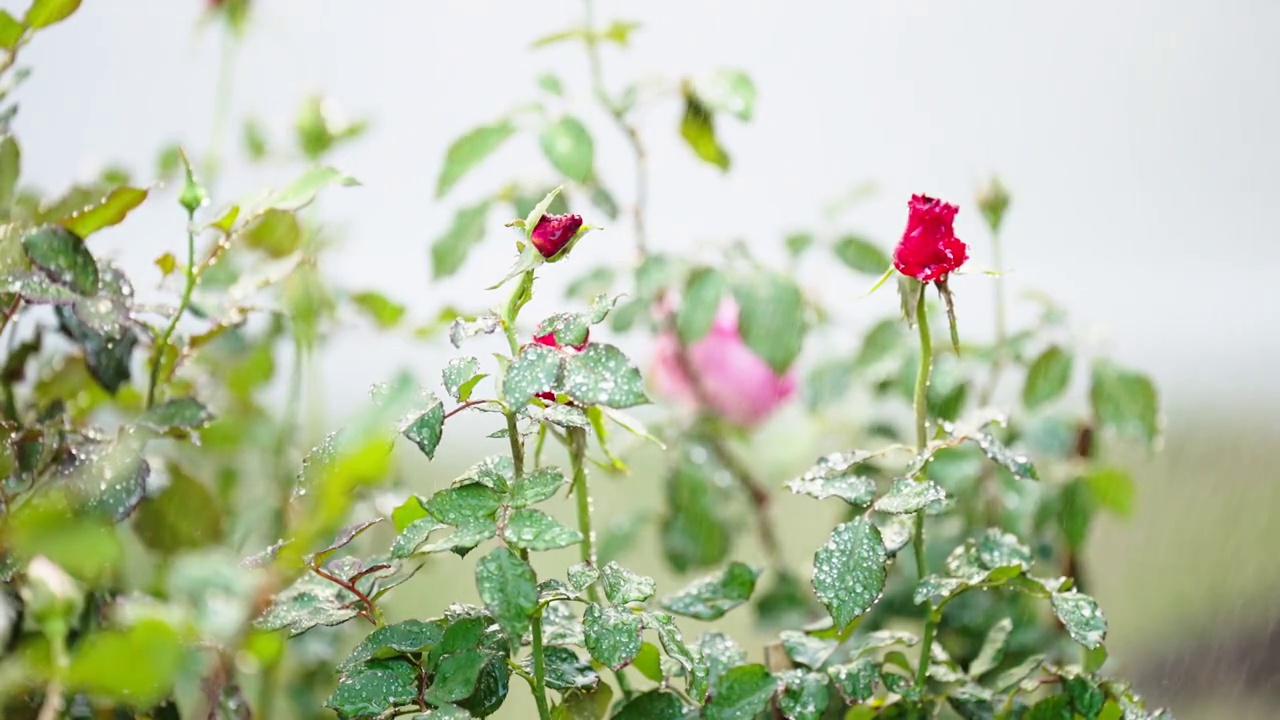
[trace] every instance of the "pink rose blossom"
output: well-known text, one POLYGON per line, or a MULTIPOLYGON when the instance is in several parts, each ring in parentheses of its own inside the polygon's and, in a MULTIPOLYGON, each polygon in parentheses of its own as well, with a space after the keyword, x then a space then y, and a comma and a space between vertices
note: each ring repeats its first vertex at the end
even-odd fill
MULTIPOLYGON (((711 330, 687 349, 688 361, 710 409, 731 423, 748 428, 758 425, 793 395, 796 387, 794 371, 780 376, 746 345, 738 331, 738 308, 731 299, 725 299, 721 304, 711 330)), ((680 363, 678 338, 670 331, 657 337, 654 361, 651 376, 658 392, 685 404, 696 405, 699 397, 680 363)))

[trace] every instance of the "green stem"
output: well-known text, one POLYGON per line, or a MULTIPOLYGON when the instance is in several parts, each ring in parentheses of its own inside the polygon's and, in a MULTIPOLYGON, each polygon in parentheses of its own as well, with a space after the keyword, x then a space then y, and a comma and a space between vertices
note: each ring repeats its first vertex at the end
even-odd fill
POLYGON ((531 654, 533 659, 534 681, 534 694, 540 720, 550 720, 551 716, 547 698, 545 675, 545 662, 543 644, 543 632, 540 611, 532 620, 531 630, 532 640, 531 654))
MULTIPOLYGON (((932 358, 932 346, 925 299, 926 294, 922 286, 917 304, 916 315, 921 351, 921 356, 915 388, 914 403, 916 430, 917 450, 923 454, 928 444, 927 423, 927 396, 932 358)), ((932 611, 926 620, 916 680, 916 685, 923 701, 928 670, 931 659, 931 650, 940 616, 932 611)), ((925 544, 925 512, 922 508, 915 516, 913 545, 918 578, 922 578, 927 574, 925 544)))
MULTIPOLYGON (((590 497, 588 492, 586 466, 585 466, 587 443, 586 429, 573 427, 568 429, 570 460, 573 474, 572 489, 576 501, 578 529, 584 537, 580 547, 580 557, 582 562, 595 566, 596 560, 591 519, 590 497)), ((593 602, 598 600, 596 586, 592 585, 588 590, 593 602)))
POLYGON ((194 210, 189 210, 188 215, 188 237, 185 287, 178 307, 173 317, 155 345, 146 404, 148 408, 153 406, 161 367, 168 344, 181 318, 190 302, 197 278, 195 267, 195 247, 194 210))
POLYGON ((236 39, 234 31, 228 28, 224 30, 223 43, 221 49, 215 91, 213 115, 208 153, 205 159, 204 175, 209 188, 215 182, 220 168, 223 142, 226 135, 226 127, 229 121, 234 75, 233 71, 236 39))
POLYGON ((514 476, 517 481, 524 475, 524 455, 523 444, 519 433, 515 411, 508 411, 506 414, 508 436, 511 450, 514 467, 514 476))

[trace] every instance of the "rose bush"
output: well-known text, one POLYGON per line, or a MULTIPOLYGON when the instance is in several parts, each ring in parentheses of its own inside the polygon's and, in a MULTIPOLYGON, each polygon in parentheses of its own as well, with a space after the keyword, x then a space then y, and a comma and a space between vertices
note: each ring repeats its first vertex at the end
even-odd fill
MULTIPOLYGON (((604 85, 600 44, 627 42, 634 24, 586 22, 535 44, 581 43, 597 108, 631 149, 636 186, 617 196, 596 171, 593 133, 566 99, 518 127, 506 117, 454 140, 435 184, 442 200, 508 139, 535 133, 547 166, 511 170, 540 184, 511 183, 464 204, 430 247, 433 278, 470 271, 502 300, 425 319, 378 290, 345 287, 323 271, 332 238, 320 236, 320 197, 356 181, 324 163, 330 151, 358 137, 365 125, 338 118, 326 98, 304 98, 290 149, 307 162, 295 180, 245 202, 224 199, 208 188, 224 158, 209 152, 195 168, 184 148, 162 149, 154 172, 164 189, 119 168, 53 195, 25 184, 8 82, 25 47, 74 15, 79 0, 34 0, 20 17, 0 10, 0 103, 0 330, 5 340, 0 387, 0 572, 0 716, 18 718, 310 718, 455 720, 493 716, 569 720, 1000 718, 1156 718, 1127 683, 1110 676, 1104 613, 1075 576, 1088 564, 1087 529, 1098 512, 1127 513, 1133 487, 1112 449, 1123 443, 1153 446, 1161 430, 1157 390, 1143 373, 1092 357, 1082 403, 1065 402, 1084 352, 1062 343, 1065 315, 1055 307, 1010 332, 997 259, 997 337, 961 345, 951 287, 970 254, 952 228, 959 206, 916 194, 892 256, 863 235, 795 231, 774 248, 763 237, 703 256, 654 248, 646 237, 647 137, 632 122, 637 105, 673 111, 675 129, 696 159, 729 170, 717 124, 752 120, 757 88, 743 71, 723 70, 672 79, 654 99, 604 85), (407 371, 373 387, 370 402, 323 439, 306 436, 310 368, 353 318, 366 326, 468 351, 421 378, 407 371), (838 301, 848 304, 898 274, 899 309, 855 333, 772 259, 775 248, 795 260, 825 252, 852 271, 838 301), (186 241, 148 268, 121 268, 85 239, 123 221, 144 201, 169 208, 186 241), (857 427, 832 424, 830 445, 810 465, 778 470, 758 460, 776 453, 764 421, 797 399, 819 421, 839 410, 857 427), (569 256, 599 215, 610 222, 609 243, 633 246, 636 264, 588 268, 569 256), (822 527, 822 543, 794 549, 773 503, 783 492, 811 502, 794 527, 822 527), (508 269, 466 268, 470 250, 507 232, 516 249, 508 269), (629 515, 604 519, 592 499, 605 475, 625 490, 629 515), (442 443, 476 455, 469 469, 434 490, 422 478, 443 473, 442 443), (159 271, 167 303, 139 302, 131 276, 159 271), (539 281, 551 262, 577 275, 561 300, 539 281), (731 638, 720 622, 729 612, 752 617, 752 635, 731 638), (952 346, 936 343, 932 329, 946 313, 952 346), (648 379, 629 356, 651 346, 648 379), (504 226, 494 207, 518 216, 504 226)), ((1009 194, 994 182, 978 196, 996 256, 1009 194)), ((233 37, 251 29, 248 0, 207 3, 233 37)), ((246 120, 243 162, 261 162, 274 138, 246 120)), ((563 82, 547 75, 537 91, 564 99, 563 82)))

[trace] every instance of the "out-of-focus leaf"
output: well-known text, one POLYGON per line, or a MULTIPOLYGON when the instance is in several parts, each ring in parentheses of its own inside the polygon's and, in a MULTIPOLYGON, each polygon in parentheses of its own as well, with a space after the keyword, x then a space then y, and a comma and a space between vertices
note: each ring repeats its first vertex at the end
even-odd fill
POLYGON ((765 270, 734 283, 734 296, 740 308, 739 329, 744 341, 751 350, 758 355, 778 374, 785 372, 800 353, 806 330, 803 298, 799 289, 788 275, 765 270))
POLYGON ((713 268, 705 267, 694 271, 687 282, 676 318, 676 328, 680 341, 686 345, 694 343, 710 331, 718 311, 723 293, 727 284, 724 276, 713 268))
POLYGON ((486 222, 490 205, 488 199, 478 203, 460 208, 455 215, 449 228, 432 243, 431 250, 433 278, 449 277, 462 267, 470 250, 484 238, 486 222))
POLYGON ((680 125, 680 135, 699 158, 717 167, 723 171, 728 171, 730 164, 730 158, 716 137, 712 112, 692 93, 686 91, 684 112, 680 125))
POLYGON ((848 235, 837 240, 833 248, 836 257, 853 270, 871 275, 878 276, 884 272, 890 265, 889 257, 882 249, 870 241, 855 235, 848 235))
POLYGON ((1124 369, 1108 361, 1100 361, 1094 365, 1090 395, 1093 412, 1102 427, 1122 435, 1141 439, 1152 444, 1160 433, 1158 395, 1154 384, 1147 375, 1124 369))
MULTIPOLYGON (((13 17, 7 10, 0 10, 0 49, 6 50, 10 50, 14 49, 24 33, 26 29, 24 25, 13 17)), ((8 203, 6 202, 2 204, 7 207, 8 203)))
POLYGON ((163 402, 147 410, 139 420, 139 424, 163 434, 179 431, 188 431, 200 429, 213 420, 213 415, 204 404, 192 397, 184 397, 163 402))
POLYGON ((182 641, 174 629, 160 620, 146 619, 127 629, 102 631, 85 637, 77 647, 67 671, 67 687, 147 707, 160 701, 170 692, 179 670, 183 653, 182 641))
POLYGON ((436 198, 442 197, 466 174, 495 151, 515 133, 516 127, 509 121, 504 119, 494 124, 477 127, 454 141, 447 151, 441 171, 437 179, 436 190, 436 198))
POLYGON ((70 230, 60 226, 48 226, 29 233, 21 241, 28 259, 51 280, 70 289, 80 295, 89 296, 97 293, 99 281, 98 266, 92 255, 85 246, 83 239, 70 230))
POLYGON ((82 210, 63 220, 61 224, 69 230, 83 239, 87 239, 93 232, 122 222, 130 212, 144 201, 148 194, 147 190, 127 186, 114 189, 98 203, 82 210))
POLYGON ((322 165, 311 168, 287 185, 269 194, 266 198, 249 216, 254 217, 269 209, 288 211, 296 211, 310 204, 322 190, 332 185, 347 186, 347 187, 359 185, 357 180, 332 167, 322 165))
POLYGON ((302 231, 295 213, 287 210, 271 209, 264 212, 243 231, 242 236, 247 246, 260 251, 273 258, 284 258, 297 251, 301 243, 302 231))
POLYGON ((587 183, 593 175, 594 159, 594 145, 589 131, 576 117, 564 116, 546 125, 541 132, 539 137, 540 145, 545 156, 552 165, 566 177, 580 183, 587 183))
POLYGON ((1023 403, 1029 408, 1033 409, 1041 406, 1062 395, 1067 388, 1073 366, 1073 354, 1055 345, 1044 350, 1032 363, 1028 370, 1022 393, 1023 403))
POLYGON ((80 6, 82 0, 33 0, 25 14, 23 22, 33 29, 43 28, 61 21, 73 14, 80 6))
POLYGON ((715 487, 707 476, 708 468, 685 460, 680 463, 667 481, 667 508, 661 527, 663 550, 667 560, 677 572, 710 567, 722 562, 729 551, 730 535, 725 518, 721 510, 722 502, 715 487))
POLYGON ((392 328, 399 324, 406 312, 405 306, 392 300, 380 293, 372 291, 363 291, 352 294, 351 299, 355 306, 371 319, 379 327, 383 329, 392 328))
MULTIPOLYGON (((7 217, 14 199, 21 167, 21 149, 13 135, 6 134, 0 140, 0 217, 7 217)), ((7 13, 0 12, 0 46, 3 46, 4 36, 4 17, 8 17, 7 13)))
POLYGON ((141 505, 134 522, 135 532, 146 546, 169 556, 179 551, 211 545, 220 541, 223 533, 222 512, 219 499, 202 484, 177 468, 170 465, 168 471, 170 482, 159 494, 141 505))
POLYGON ((729 112, 744 121, 750 121, 754 113, 757 91, 753 81, 744 71, 732 69, 721 69, 695 80, 694 91, 698 98, 709 108, 714 111, 729 112))

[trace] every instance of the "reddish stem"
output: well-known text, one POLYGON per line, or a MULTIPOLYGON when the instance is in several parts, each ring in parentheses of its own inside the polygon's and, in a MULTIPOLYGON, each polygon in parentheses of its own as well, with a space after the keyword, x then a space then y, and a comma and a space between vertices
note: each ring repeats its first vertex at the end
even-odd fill
POLYGON ((311 566, 312 571, 321 577, 333 582, 354 595, 367 607, 359 613, 373 624, 378 625, 372 614, 376 609, 374 602, 352 582, 338 577, 318 566, 311 566))

